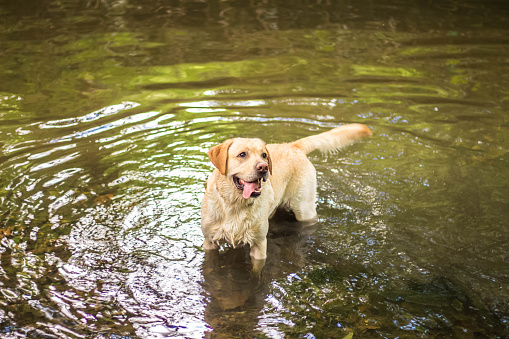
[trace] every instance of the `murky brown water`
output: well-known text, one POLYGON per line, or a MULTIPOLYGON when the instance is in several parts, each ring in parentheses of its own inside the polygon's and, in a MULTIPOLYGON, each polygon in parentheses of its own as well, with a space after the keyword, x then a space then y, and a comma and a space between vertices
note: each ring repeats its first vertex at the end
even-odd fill
POLYGON ((509 3, 505 1, 235 1, 27 0, 0 3, 0 334, 6 337, 77 338, 156 338, 164 336, 226 338, 405 338, 503 338, 509 336, 509 50, 509 3), (374 136, 333 156, 310 155, 318 171, 319 223, 311 228, 280 218, 272 222, 267 264, 260 280, 251 277, 249 255, 244 249, 230 249, 204 256, 198 211, 205 180, 212 169, 205 151, 230 136, 260 137, 269 142, 288 142, 351 121, 370 125, 374 136))

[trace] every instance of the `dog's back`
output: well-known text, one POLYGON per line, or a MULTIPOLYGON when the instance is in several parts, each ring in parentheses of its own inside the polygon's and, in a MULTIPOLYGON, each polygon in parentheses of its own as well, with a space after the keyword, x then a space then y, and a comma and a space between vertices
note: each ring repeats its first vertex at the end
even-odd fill
POLYGON ((273 174, 270 178, 274 192, 274 202, 271 208, 271 217, 279 207, 292 211, 299 221, 309 221, 316 217, 315 203, 316 197, 316 172, 314 167, 307 157, 308 153, 318 149, 321 153, 333 152, 342 147, 350 144, 364 136, 371 135, 371 131, 367 126, 360 124, 351 124, 341 126, 319 134, 300 139, 291 143, 283 144, 268 144, 267 148, 272 157, 273 174))

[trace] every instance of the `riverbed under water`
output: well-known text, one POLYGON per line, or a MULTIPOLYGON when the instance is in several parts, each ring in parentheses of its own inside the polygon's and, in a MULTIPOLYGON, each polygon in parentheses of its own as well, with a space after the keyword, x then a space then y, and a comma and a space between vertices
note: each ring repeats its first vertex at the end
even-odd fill
POLYGON ((423 1, 299 1, 26 0, 1 2, 0 11, 0 335, 11 338, 157 338, 162 337, 257 338, 503 338, 509 336, 509 7, 507 0, 423 1), (201 248, 200 205, 206 179, 213 169, 206 153, 209 148, 233 136, 259 137, 270 143, 288 142, 353 121, 370 126, 374 135, 333 155, 309 154, 318 175, 318 223, 310 228, 283 216, 271 222, 267 263, 260 278, 252 276, 248 250, 227 248, 206 255, 201 248))

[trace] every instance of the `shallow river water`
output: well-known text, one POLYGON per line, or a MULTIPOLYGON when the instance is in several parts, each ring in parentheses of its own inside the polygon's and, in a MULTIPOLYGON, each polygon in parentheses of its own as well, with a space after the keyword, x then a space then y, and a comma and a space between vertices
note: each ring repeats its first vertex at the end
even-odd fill
POLYGON ((506 0, 388 1, 285 1, 11 0, 0 3, 0 336, 8 338, 204 338, 509 338, 509 4, 506 0), (206 153, 209 148, 233 136, 259 137, 268 142, 287 142, 354 121, 370 126, 374 135, 333 155, 309 154, 318 172, 318 223, 311 227, 281 217, 271 222, 267 263, 260 278, 252 276, 248 250, 224 247, 219 253, 203 253, 199 207, 206 179, 213 168, 206 153))

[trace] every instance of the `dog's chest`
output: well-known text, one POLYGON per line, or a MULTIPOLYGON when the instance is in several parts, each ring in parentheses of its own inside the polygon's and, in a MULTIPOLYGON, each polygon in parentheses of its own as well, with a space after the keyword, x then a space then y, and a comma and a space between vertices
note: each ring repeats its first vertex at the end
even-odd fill
POLYGON ((257 206, 254 203, 253 205, 230 211, 223 216, 222 220, 218 223, 218 227, 214 236, 214 240, 219 241, 223 240, 229 243, 233 246, 240 246, 246 244, 253 244, 262 226, 264 214, 260 209, 252 208, 257 206))
POLYGON ((269 209, 274 199, 271 185, 268 180, 263 188, 261 196, 245 200, 237 190, 221 189, 220 186, 211 187, 211 193, 203 206, 206 210, 208 229, 208 233, 212 241, 217 243, 225 241, 233 246, 241 246, 247 244, 253 245, 266 236, 268 225, 269 209))

